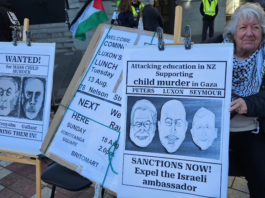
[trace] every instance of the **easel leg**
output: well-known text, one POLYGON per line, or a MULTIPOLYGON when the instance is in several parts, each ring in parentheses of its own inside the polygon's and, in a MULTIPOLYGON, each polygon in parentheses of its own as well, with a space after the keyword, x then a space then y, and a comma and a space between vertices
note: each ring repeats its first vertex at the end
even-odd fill
POLYGON ((36 192, 37 198, 41 198, 42 197, 41 190, 41 162, 37 157, 36 159, 36 192))

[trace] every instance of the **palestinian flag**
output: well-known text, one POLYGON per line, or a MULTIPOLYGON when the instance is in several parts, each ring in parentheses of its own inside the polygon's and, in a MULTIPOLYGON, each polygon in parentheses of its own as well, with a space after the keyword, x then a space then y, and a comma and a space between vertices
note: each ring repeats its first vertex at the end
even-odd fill
POLYGON ((99 24, 104 22, 108 20, 103 4, 101 0, 88 0, 79 12, 71 24, 70 29, 70 30, 73 34, 74 38, 84 41, 86 40, 86 32, 97 27, 99 24))

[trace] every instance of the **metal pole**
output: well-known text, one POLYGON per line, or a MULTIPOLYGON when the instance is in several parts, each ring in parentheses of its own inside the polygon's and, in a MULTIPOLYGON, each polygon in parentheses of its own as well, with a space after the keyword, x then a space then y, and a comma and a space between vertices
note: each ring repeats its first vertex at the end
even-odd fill
POLYGON ((70 24, 69 20, 68 11, 67 11, 69 8, 68 0, 65 0, 65 22, 68 26, 69 30, 70 30, 70 24))

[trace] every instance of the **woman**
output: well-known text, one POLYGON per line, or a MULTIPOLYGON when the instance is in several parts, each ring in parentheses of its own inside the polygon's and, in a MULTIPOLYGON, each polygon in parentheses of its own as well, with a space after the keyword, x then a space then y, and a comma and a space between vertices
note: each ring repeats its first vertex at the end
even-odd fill
POLYGON ((119 26, 129 27, 131 28, 138 27, 138 23, 134 18, 132 11, 131 2, 130 0, 121 0, 118 9, 119 14, 118 16, 118 20, 119 26))
POLYGON ((239 7, 238 7, 232 16, 231 22, 227 25, 223 34, 224 43, 234 43, 233 73, 232 86, 232 100, 229 111, 231 112, 230 135, 230 148, 237 154, 237 159, 241 160, 240 164, 245 167, 245 172, 251 198, 258 198, 265 197, 265 112, 265 80, 264 76, 265 70, 265 52, 264 46, 265 36, 265 14, 260 4, 248 3, 239 7))

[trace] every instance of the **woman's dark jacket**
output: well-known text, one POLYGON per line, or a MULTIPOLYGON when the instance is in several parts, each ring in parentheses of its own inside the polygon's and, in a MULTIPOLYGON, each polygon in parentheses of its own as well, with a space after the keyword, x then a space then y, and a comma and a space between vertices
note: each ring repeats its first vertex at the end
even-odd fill
POLYGON ((150 5, 146 5, 143 10, 143 24, 144 30, 151 31, 155 32, 157 29, 157 27, 159 27, 163 28, 164 24, 163 19, 161 15, 158 10, 150 5))
POLYGON ((134 20, 134 17, 132 12, 131 11, 127 11, 123 13, 119 13, 118 18, 118 20, 119 26, 130 27, 130 28, 137 27, 138 27, 138 22, 134 20))
MULTIPOLYGON (((259 92, 253 95, 247 97, 243 97, 244 101, 246 102, 247 108, 247 114, 243 114, 246 116, 251 117, 258 117, 259 119, 260 127, 260 131, 264 133, 265 133, 265 77, 263 77, 263 81, 260 88, 259 92)), ((218 35, 218 36, 210 38, 207 42, 208 43, 220 43, 224 40, 223 39, 222 35, 218 35)))

